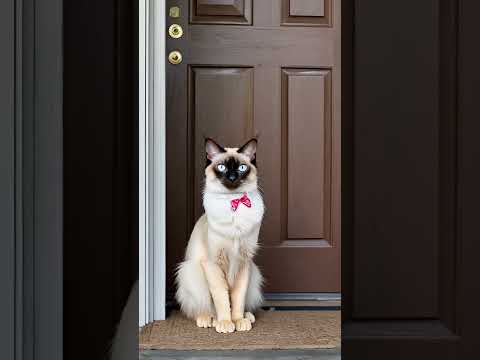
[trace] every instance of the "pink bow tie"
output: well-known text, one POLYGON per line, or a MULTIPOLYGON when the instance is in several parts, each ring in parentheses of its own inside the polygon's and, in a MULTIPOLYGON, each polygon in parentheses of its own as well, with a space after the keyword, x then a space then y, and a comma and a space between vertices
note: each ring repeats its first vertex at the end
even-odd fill
POLYGON ((252 206, 251 203, 250 199, 248 198, 247 194, 245 194, 241 197, 236 199, 231 200, 231 207, 232 211, 236 211, 241 202, 242 203, 249 208, 252 206))

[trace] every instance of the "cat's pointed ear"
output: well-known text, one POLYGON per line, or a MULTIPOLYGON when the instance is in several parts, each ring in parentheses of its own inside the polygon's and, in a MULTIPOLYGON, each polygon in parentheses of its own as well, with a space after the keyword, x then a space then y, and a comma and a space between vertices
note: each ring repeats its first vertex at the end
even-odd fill
POLYGON ((256 157, 257 143, 257 138, 253 138, 250 140, 242 146, 236 152, 241 153, 248 157, 252 163, 255 161, 256 157))
POLYGON ((205 149, 208 161, 209 160, 211 160, 216 156, 222 153, 226 152, 226 150, 215 142, 214 140, 210 138, 206 138, 205 141, 205 149))

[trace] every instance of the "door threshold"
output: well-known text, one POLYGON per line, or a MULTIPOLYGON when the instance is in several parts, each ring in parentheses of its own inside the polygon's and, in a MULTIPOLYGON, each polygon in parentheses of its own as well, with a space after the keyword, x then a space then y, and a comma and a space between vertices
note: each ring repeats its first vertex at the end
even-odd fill
MULTIPOLYGON (((264 297, 266 301, 341 301, 341 293, 291 293, 287 292, 285 293, 265 293, 264 297)), ((167 297, 167 301, 170 302, 176 301, 174 299, 174 293, 168 291, 167 297)))
MULTIPOLYGON (((341 293, 265 293, 264 296, 265 300, 262 309, 268 311, 339 311, 341 310, 341 293)), ((169 292, 167 303, 167 313, 179 309, 179 307, 174 298, 173 294, 169 292)))
POLYGON ((261 307, 265 310, 270 311, 296 311, 300 310, 313 311, 341 311, 341 295, 338 293, 266 293, 264 305, 261 307))

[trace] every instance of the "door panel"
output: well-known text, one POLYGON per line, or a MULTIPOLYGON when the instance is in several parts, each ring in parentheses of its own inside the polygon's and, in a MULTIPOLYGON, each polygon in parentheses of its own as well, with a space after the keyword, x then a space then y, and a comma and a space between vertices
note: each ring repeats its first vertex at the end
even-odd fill
POLYGON ((330 88, 330 71, 300 70, 284 70, 283 75, 285 79, 283 83, 285 95, 282 100, 285 111, 284 117, 283 132, 287 134, 286 142, 282 146, 287 149, 285 158, 287 174, 282 174, 283 181, 287 183, 287 191, 285 208, 287 208, 287 239, 320 239, 329 238, 330 226, 330 168, 331 164, 330 109, 331 105, 330 88), (318 96, 305 96, 305 94, 315 94, 318 96))
POLYGON ((192 24, 198 23, 213 24, 241 24, 250 25, 252 17, 252 0, 190 0, 190 18, 192 24))
POLYGON ((204 136, 213 137, 226 146, 238 146, 252 136, 259 135, 257 160, 262 188, 267 209, 260 237, 261 251, 256 259, 266 279, 266 292, 340 292, 340 10, 340 1, 336 2, 335 21, 330 1, 201 1, 192 1, 171 1, 172 6, 180 4, 182 17, 167 20, 182 25, 186 34, 180 39, 167 39, 167 51, 180 50, 184 56, 181 65, 167 65, 167 261, 171 286, 173 268, 182 258, 189 234, 195 222, 203 211, 201 195, 204 175, 204 136), (190 16, 183 13, 184 9, 190 9, 190 16))
POLYGON ((254 134, 253 125, 253 68, 224 68, 202 67, 191 67, 191 85, 190 101, 191 105, 190 128, 193 129, 192 138, 194 145, 191 155, 193 160, 189 163, 194 166, 194 186, 191 190, 194 194, 194 219, 198 219, 204 211, 200 194, 204 183, 205 155, 205 137, 212 137, 224 144, 239 144, 247 138, 251 138, 254 134))
POLYGON ((282 25, 305 26, 332 26, 332 0, 282 0, 282 25))
POLYGON ((290 0, 290 10, 289 12, 290 16, 301 16, 322 17, 325 15, 325 0, 290 0))

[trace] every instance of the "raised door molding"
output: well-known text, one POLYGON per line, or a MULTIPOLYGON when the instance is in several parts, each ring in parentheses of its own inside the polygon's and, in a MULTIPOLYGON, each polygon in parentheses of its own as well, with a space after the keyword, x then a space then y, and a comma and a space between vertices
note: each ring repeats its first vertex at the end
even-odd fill
POLYGON ((190 0, 190 22, 193 24, 225 24, 248 25, 252 25, 252 0, 190 0))
POLYGON ((332 26, 332 16, 333 6, 332 2, 337 0, 282 0, 282 15, 281 24, 285 26, 302 26, 313 27, 317 26, 328 27, 332 26))

